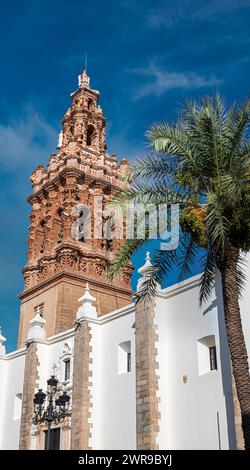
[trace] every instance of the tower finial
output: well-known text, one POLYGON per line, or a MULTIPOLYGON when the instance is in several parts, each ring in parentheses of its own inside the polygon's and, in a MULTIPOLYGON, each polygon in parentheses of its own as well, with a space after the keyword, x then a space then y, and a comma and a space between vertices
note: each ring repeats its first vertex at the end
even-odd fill
POLYGON ((46 322, 46 320, 42 317, 40 307, 38 306, 35 312, 35 314, 34 318, 30 320, 30 328, 28 332, 27 341, 38 340, 45 340, 46 338, 46 332, 44 328, 44 326, 46 322))
POLYGON ((96 302, 96 298, 91 295, 90 290, 89 284, 87 281, 84 295, 80 298, 78 299, 81 305, 78 309, 77 314, 77 320, 79 320, 85 317, 85 316, 89 316, 95 318, 97 317, 97 313, 96 309, 92 304, 96 302))
POLYGON ((89 84, 90 80, 86 72, 86 70, 85 70, 80 74, 78 76, 78 87, 85 87, 89 88, 89 84))

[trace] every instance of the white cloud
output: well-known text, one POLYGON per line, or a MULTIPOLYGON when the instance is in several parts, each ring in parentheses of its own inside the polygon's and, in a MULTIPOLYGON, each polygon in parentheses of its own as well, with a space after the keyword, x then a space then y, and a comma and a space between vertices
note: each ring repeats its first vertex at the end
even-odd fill
POLYGON ((240 9, 247 8, 250 6, 250 0, 213 0, 204 2, 200 0, 193 1, 187 0, 182 0, 178 5, 178 1, 174 4, 165 5, 160 8, 154 8, 150 9, 147 15, 147 23, 150 28, 155 29, 163 27, 171 27, 176 25, 182 21, 193 20, 212 20, 219 15, 223 14, 224 15, 240 9))
POLYGON ((150 10, 147 16, 147 23, 149 27, 153 29, 157 29, 163 27, 170 27, 174 26, 180 22, 183 18, 185 13, 185 3, 182 3, 182 5, 177 5, 169 7, 155 8, 150 10))
POLYGON ((34 167, 41 161, 45 161, 49 159, 49 152, 51 152, 55 149, 57 140, 57 131, 50 125, 49 125, 41 115, 33 110, 29 105, 22 113, 20 117, 12 121, 6 125, 0 124, 0 154, 1 170, 6 172, 21 168, 25 166, 30 165, 34 162, 34 167))
POLYGON ((206 77, 190 72, 171 72, 166 70, 151 62, 148 67, 142 68, 137 68, 130 71, 139 76, 146 78, 146 81, 140 85, 135 89, 132 97, 134 101, 138 100, 146 96, 151 95, 160 96, 167 91, 176 88, 182 88, 186 89, 208 87, 216 86, 222 81, 214 76, 206 77))

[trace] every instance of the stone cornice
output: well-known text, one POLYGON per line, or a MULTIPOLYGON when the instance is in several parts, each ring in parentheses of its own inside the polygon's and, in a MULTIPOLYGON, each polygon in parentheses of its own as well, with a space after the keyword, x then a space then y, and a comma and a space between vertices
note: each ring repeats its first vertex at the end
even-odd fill
POLYGON ((99 324, 99 325, 107 323, 123 316, 125 316, 135 312, 135 305, 133 304, 129 304, 113 312, 106 314, 100 316, 96 318, 88 317, 87 316, 80 320, 75 320, 75 324, 86 322, 95 324, 99 324))
POLYGON ((67 176, 74 176, 77 178, 84 176, 92 183, 96 181, 100 182, 103 188, 110 186, 116 190, 120 191, 123 186, 124 188, 124 183, 120 180, 115 180, 115 176, 109 175, 95 175, 94 172, 99 170, 89 168, 90 172, 86 171, 87 166, 82 163, 77 166, 69 166, 63 167, 60 171, 60 167, 58 173, 53 179, 44 180, 41 187, 27 198, 27 201, 31 204, 38 198, 43 198, 44 194, 52 185, 56 186, 61 184, 61 179, 67 176), (84 169, 80 167, 84 167, 84 169))
POLYGON ((199 286, 200 280, 201 275, 196 275, 186 280, 181 283, 177 283, 172 286, 162 289, 157 292, 157 297, 166 299, 182 293, 186 291, 199 286))
MULTIPOLYGON (((86 322, 101 325, 112 321, 135 312, 135 306, 133 303, 107 314, 105 314, 95 319, 86 317, 84 318, 83 322, 86 322)), ((74 337, 75 329, 73 326, 71 329, 64 331, 52 336, 47 338, 44 340, 36 340, 35 343, 42 344, 48 346, 74 337)), ((25 355, 27 351, 27 347, 17 350, 0 357, 0 361, 3 360, 7 361, 25 355)), ((34 341, 28 341, 29 344, 34 341)))
POLYGON ((83 285, 90 281, 92 287, 93 286, 100 288, 109 289, 118 293, 126 295, 131 294, 132 297, 132 293, 130 289, 123 288, 113 284, 104 281, 100 281, 93 279, 88 276, 80 275, 82 274, 73 273, 65 271, 60 272, 54 275, 34 286, 26 290, 17 296, 22 300, 28 297, 36 295, 38 291, 46 287, 51 288, 52 284, 56 285, 58 283, 63 280, 72 281, 78 281, 79 285, 83 285))
MULTIPOLYGON (((110 256, 101 249, 96 248, 93 252, 93 248, 89 246, 84 244, 84 246, 80 245, 80 242, 63 241, 61 244, 54 247, 50 254, 45 253, 38 258, 31 264, 26 264, 22 271, 23 273, 30 270, 34 270, 39 269, 39 266, 47 262, 56 262, 58 254, 62 253, 63 254, 68 250, 72 251, 83 258, 99 260, 107 262, 111 261, 110 260, 110 256)), ((130 263, 128 263, 127 266, 133 270, 133 265, 130 263)))
POLYGON ((0 361, 2 360, 7 361, 11 360, 15 358, 20 357, 26 354, 27 350, 26 348, 22 348, 22 349, 17 350, 10 353, 6 354, 2 356, 0 356, 0 361))
POLYGON ((100 96, 100 92, 98 90, 94 90, 86 86, 80 86, 76 91, 71 93, 71 98, 73 98, 82 92, 86 92, 86 93, 94 96, 98 98, 100 96))

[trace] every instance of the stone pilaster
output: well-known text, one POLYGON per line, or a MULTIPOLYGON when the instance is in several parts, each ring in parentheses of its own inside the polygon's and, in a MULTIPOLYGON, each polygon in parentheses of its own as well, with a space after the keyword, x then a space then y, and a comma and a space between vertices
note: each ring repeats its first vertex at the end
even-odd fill
POLYGON ((38 376, 38 370, 39 362, 37 352, 37 344, 34 340, 27 345, 27 350, 26 354, 24 375, 23 392, 22 408, 21 419, 20 431, 19 448, 21 450, 27 450, 31 448, 31 441, 32 419, 34 411, 33 399, 36 390, 39 377, 38 376))
POLYGON ((136 307, 136 417, 137 449, 149 450, 158 449, 157 437, 159 430, 159 421, 160 417, 159 408, 159 399, 157 395, 158 391, 158 380, 157 371, 159 367, 157 360, 157 351, 156 344, 158 337, 154 323, 155 315, 155 301, 147 300, 138 303, 136 307))
POLYGON ((91 397, 92 374, 90 367, 92 360, 90 356, 92 350, 91 343, 91 329, 87 321, 81 319, 76 324, 74 352, 73 388, 72 393, 72 409, 71 432, 71 449, 76 450, 86 450, 91 448, 89 444, 91 437, 91 423, 89 423, 92 408, 91 397))

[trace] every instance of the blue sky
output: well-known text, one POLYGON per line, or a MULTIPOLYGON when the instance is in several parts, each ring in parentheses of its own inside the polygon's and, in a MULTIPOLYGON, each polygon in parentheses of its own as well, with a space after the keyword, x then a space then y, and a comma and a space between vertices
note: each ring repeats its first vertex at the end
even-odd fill
MULTIPOLYGON (((250 0, 221 0, 201 1, 191 0, 147 1, 122 0, 113 1, 103 0, 39 1, 9 1, 1 4, 0 31, 1 70, 0 79, 0 161, 0 200, 1 220, 0 243, 0 323, 8 340, 7 345, 9 351, 15 349, 19 314, 19 303, 17 296, 23 289, 21 270, 25 262, 29 207, 25 201, 31 190, 29 176, 38 163, 46 164, 51 152, 55 150, 57 135, 60 128, 59 122, 70 102, 69 94, 76 89, 77 75, 84 65, 84 52, 88 53, 88 68, 92 86, 102 92, 100 100, 108 125, 107 132, 108 150, 117 152, 118 157, 127 157, 132 161, 146 150, 145 132, 153 122, 162 120, 175 121, 178 107, 186 97, 198 98, 216 88, 231 102, 244 100, 249 93, 250 51, 250 0)), ((141 253, 135 260, 140 265, 142 258, 141 253)))

